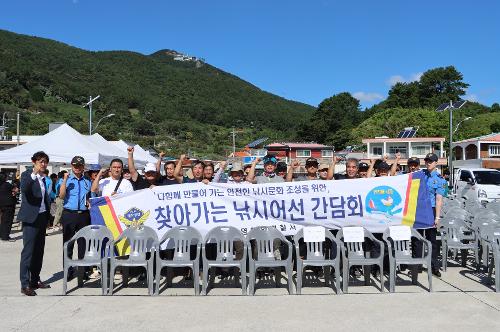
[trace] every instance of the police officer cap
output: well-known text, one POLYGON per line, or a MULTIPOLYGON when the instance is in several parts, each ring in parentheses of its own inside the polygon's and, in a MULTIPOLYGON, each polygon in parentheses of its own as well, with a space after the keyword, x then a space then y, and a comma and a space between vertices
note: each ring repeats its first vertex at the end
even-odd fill
POLYGON ((379 163, 377 167, 377 169, 382 170, 386 170, 390 169, 390 166, 384 161, 383 161, 379 163))
POLYGON ((437 162, 438 160, 438 156, 436 154, 432 153, 428 153, 425 158, 424 160, 426 161, 437 162))

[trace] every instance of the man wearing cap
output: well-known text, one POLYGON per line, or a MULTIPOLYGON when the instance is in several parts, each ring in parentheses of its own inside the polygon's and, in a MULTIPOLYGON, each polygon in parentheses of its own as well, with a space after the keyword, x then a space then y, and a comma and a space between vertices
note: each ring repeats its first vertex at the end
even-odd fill
POLYGON ((218 171, 215 174, 212 181, 214 183, 230 183, 237 184, 245 182, 243 169, 241 162, 234 162, 231 169, 229 173, 229 178, 223 178, 222 176, 226 167, 227 163, 223 160, 219 165, 218 171))
POLYGON ((368 176, 368 171, 369 167, 368 163, 364 162, 359 162, 358 167, 358 177, 361 178, 367 178, 368 176))
POLYGON ((420 159, 416 157, 412 157, 407 160, 408 169, 408 173, 410 173, 421 170, 420 169, 420 159))
MULTIPOLYGON (((59 191, 59 196, 63 201, 62 225, 63 227, 63 244, 69 240, 81 229, 90 224, 90 214, 88 208, 88 201, 90 197, 92 183, 90 179, 84 175, 84 169, 85 161, 83 157, 79 156, 75 156, 71 161, 72 170, 71 174, 65 172, 59 191)), ((84 257, 86 242, 82 239, 78 239, 78 258, 81 259, 84 257)), ((68 254, 71 259, 73 250, 73 243, 68 246, 68 254)))
POLYGON ((286 182, 283 178, 279 176, 275 173, 277 162, 277 158, 272 155, 267 155, 263 158, 264 166, 264 170, 263 175, 255 176, 255 170, 256 166, 261 160, 260 158, 256 158, 252 163, 252 167, 251 167, 247 177, 247 181, 253 183, 261 184, 262 183, 275 183, 286 182))
MULTIPOLYGON (((438 156, 433 153, 428 153, 425 158, 426 169, 423 171, 426 176, 426 181, 429 198, 433 211, 435 220, 434 221, 434 226, 427 229, 419 229, 418 231, 424 234, 425 238, 431 242, 432 246, 432 258, 431 263, 432 269, 432 273, 438 277, 440 276, 438 257, 439 245, 436 239, 437 232, 437 228, 439 228, 439 218, 442 202, 442 198, 445 193, 446 182, 437 171, 438 156)), ((421 244, 414 249, 416 249, 415 253, 419 258, 422 253, 421 244)))
POLYGON ((131 176, 130 181, 134 189, 135 190, 139 190, 153 187, 158 185, 158 178, 157 168, 155 164, 151 163, 147 163, 144 169, 144 176, 139 175, 135 167, 134 158, 133 159, 134 147, 130 145, 127 149, 128 153, 128 164, 131 176))
POLYGON ((331 180, 333 177, 333 171, 329 172, 330 168, 332 168, 325 164, 320 165, 322 169, 326 169, 326 174, 322 174, 324 178, 322 178, 318 171, 321 168, 316 158, 311 157, 307 158, 305 163, 306 175, 301 175, 293 179, 293 175, 294 171, 300 166, 300 162, 297 160, 293 162, 288 170, 286 180, 287 182, 296 181, 324 180, 331 180))

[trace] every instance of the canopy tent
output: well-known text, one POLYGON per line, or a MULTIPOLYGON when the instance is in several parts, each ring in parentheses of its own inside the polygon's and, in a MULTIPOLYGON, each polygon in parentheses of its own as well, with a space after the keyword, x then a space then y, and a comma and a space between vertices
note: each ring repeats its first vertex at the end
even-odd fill
MULTIPOLYGON (((96 164, 105 165, 115 158, 122 159, 126 164, 127 158, 127 153, 117 149, 112 149, 112 144, 106 141, 109 144, 105 144, 98 138, 90 139, 66 124, 63 125, 34 141, 9 149, 0 152, 0 164, 20 164, 31 163, 31 158, 34 153, 38 151, 43 151, 49 155, 51 164, 69 164, 72 158, 76 155, 82 156, 85 160, 86 164, 96 164)), ((105 140, 99 135, 102 140, 105 140)))
MULTIPOLYGON (((140 145, 136 144, 134 146, 134 161, 139 160, 143 160, 147 162, 153 163, 157 163, 157 159, 151 155, 148 151, 144 150, 140 145)), ((109 143, 111 143, 117 147, 117 148, 126 152, 129 145, 125 142, 122 140, 118 140, 120 141, 113 141, 109 143)))

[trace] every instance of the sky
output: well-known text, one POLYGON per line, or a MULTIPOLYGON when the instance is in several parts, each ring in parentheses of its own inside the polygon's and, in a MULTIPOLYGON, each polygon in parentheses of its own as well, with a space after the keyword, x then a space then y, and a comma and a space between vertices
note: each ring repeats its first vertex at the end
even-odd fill
POLYGON ((500 101, 500 1, 492 0, 423 0, 415 1, 393 0, 352 0, 348 1, 310 0, 184 0, 180 1, 158 0, 17 0, 0 2, 0 29, 57 40, 73 46, 93 51, 112 50, 126 50, 149 54, 161 49, 172 49, 190 55, 205 58, 206 62, 241 78, 262 89, 286 98, 316 106, 324 99, 346 91, 359 99, 363 107, 368 107, 385 99, 392 83, 416 80, 427 70, 438 67, 452 65, 464 75, 464 82, 471 84, 464 98, 488 105, 500 101))

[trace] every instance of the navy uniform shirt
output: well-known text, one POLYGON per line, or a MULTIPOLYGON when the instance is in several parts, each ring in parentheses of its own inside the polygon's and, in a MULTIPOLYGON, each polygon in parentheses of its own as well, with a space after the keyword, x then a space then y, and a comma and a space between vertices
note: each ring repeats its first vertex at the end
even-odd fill
POLYGON ((444 197, 447 184, 446 180, 435 170, 430 174, 427 170, 422 170, 426 174, 427 180, 427 185, 429 196, 431 203, 432 207, 436 207, 436 193, 444 197))
POLYGON ((91 180, 87 177, 83 176, 79 179, 72 174, 68 178, 66 184, 66 193, 63 205, 64 209, 75 210, 87 210, 86 199, 90 197, 91 184, 91 180))

